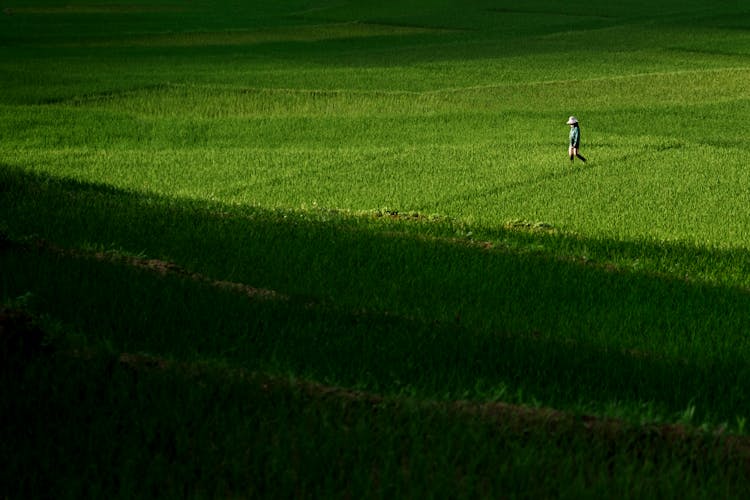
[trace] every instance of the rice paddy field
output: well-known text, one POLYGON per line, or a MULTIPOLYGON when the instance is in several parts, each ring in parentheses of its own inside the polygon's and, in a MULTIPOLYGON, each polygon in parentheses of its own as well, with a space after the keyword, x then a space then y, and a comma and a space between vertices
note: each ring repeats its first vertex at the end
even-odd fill
POLYGON ((750 3, 738 0, 509 1, 505 0, 302 0, 26 1, 0 0, 0 498, 747 498, 750 489, 750 119, 750 3), (580 119, 584 162, 568 160, 568 116, 580 119))

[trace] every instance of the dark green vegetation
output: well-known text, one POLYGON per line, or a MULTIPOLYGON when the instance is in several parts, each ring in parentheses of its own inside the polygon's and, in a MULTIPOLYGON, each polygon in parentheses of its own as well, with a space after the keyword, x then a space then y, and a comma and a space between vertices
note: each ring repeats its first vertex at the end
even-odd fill
POLYGON ((134 2, 39 2, 3 2, 0 29, 0 365, 0 497, 80 496, 603 497, 745 497, 748 490, 747 381, 750 375, 750 182, 746 173, 750 62, 750 9, 738 2, 628 1, 614 6, 592 2, 452 2, 134 2), (570 113, 581 117, 588 165, 568 164, 565 121, 570 113))

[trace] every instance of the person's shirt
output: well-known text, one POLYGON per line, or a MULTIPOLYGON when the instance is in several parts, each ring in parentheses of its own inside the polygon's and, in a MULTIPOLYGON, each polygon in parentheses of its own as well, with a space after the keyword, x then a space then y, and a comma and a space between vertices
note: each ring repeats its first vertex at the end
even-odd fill
POLYGON ((571 127, 569 138, 570 138, 570 145, 574 147, 578 147, 580 143, 580 129, 578 125, 574 125, 576 126, 571 127))

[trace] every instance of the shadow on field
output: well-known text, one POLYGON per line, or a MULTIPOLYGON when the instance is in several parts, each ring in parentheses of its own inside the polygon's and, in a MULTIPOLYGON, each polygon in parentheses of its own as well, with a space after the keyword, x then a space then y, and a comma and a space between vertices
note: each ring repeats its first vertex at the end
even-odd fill
MULTIPOLYGON (((526 497, 580 497, 595 485, 609 497, 624 497, 646 477, 656 483, 666 483, 684 499, 707 485, 719 484, 725 497, 747 498, 748 443, 746 438, 719 438, 679 425, 629 425, 623 421, 582 418, 549 410, 533 410, 502 404, 423 401, 400 397, 382 397, 365 392, 325 386, 313 382, 203 363, 185 363, 134 353, 117 354, 103 349, 70 350, 61 345, 43 347, 37 340, 35 353, 0 342, 0 379, 3 389, 0 411, 0 493, 11 498, 61 497, 118 496, 145 498, 241 497, 292 498, 309 491, 326 498, 373 497, 417 498, 434 489, 447 497, 505 497, 511 489, 526 497), (585 483, 569 480, 585 464, 585 483)), ((8 326, 33 334, 32 318, 0 309, 0 341, 7 339, 8 326)))
MULTIPOLYGON (((119 352, 147 352, 168 358, 217 361, 254 370, 282 373, 380 393, 407 393, 421 397, 492 399, 595 411, 652 411, 668 418, 687 410, 692 417, 734 422, 735 417, 750 414, 750 399, 746 397, 750 295, 745 289, 696 283, 671 277, 628 272, 546 253, 548 235, 498 230, 491 249, 455 237, 455 228, 448 222, 390 221, 325 212, 294 213, 166 199, 97 185, 28 174, 4 165, 0 171, 0 227, 9 242, 0 250, 3 302, 31 292, 30 307, 94 343, 102 342, 119 352), (211 278, 277 291, 285 300, 259 300, 192 278, 189 273, 168 273, 140 268, 115 257, 125 255, 147 256, 211 278)), ((669 257, 676 265, 698 259, 747 267, 750 257, 746 251, 723 253, 686 247, 586 240, 557 236, 557 243, 613 256, 669 257)))

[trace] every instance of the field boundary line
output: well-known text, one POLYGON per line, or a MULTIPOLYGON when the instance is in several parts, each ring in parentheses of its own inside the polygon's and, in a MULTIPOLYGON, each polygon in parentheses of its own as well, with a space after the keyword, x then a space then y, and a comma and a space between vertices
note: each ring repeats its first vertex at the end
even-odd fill
POLYGON ((161 259, 132 256, 114 251, 88 251, 83 249, 65 248, 43 240, 36 240, 31 244, 38 249, 61 255, 77 258, 91 259, 102 262, 120 263, 130 267, 149 271, 162 276, 171 276, 182 277, 197 283, 202 283, 218 289, 232 291, 256 300, 289 301, 290 296, 274 290, 256 287, 247 284, 225 280, 215 279, 201 273, 190 271, 174 263, 161 259))
MULTIPOLYGON (((580 83, 590 83, 644 79, 652 77, 677 76, 696 74, 750 73, 750 66, 720 68, 638 73, 585 78, 542 80, 523 82, 514 82, 458 87, 446 87, 429 90, 332 88, 253 87, 235 86, 230 85, 171 82, 137 87, 115 91, 92 93, 87 95, 56 99, 38 103, 42 105, 55 105, 69 103, 78 104, 125 97, 151 91, 162 92, 179 89, 187 90, 194 89, 217 92, 228 92, 240 94, 279 94, 324 96, 328 97, 347 96, 396 96, 427 97, 445 94, 455 94, 516 88, 517 87, 539 87, 580 83)), ((737 96, 742 99, 747 97, 737 96)))
POLYGON ((654 72, 646 72, 618 75, 584 78, 543 80, 524 82, 501 83, 461 87, 447 87, 430 90, 402 90, 327 88, 300 88, 278 87, 237 87, 225 85, 182 83, 172 83, 164 88, 172 87, 210 89, 232 91, 243 93, 278 93, 332 95, 388 95, 427 96, 448 93, 456 93, 509 88, 524 86, 536 86, 557 85, 586 82, 595 82, 646 78, 663 76, 736 72, 741 73, 750 71, 750 66, 719 68, 654 72))
POLYGON ((522 86, 538 86, 568 84, 575 83, 609 81, 635 79, 664 76, 714 73, 743 72, 750 72, 750 66, 743 67, 732 67, 690 70, 682 70, 655 72, 645 72, 621 75, 604 76, 600 77, 547 80, 501 84, 484 85, 446 88, 419 92, 414 93, 429 95, 430 94, 468 92, 480 90, 487 90, 507 88, 522 86))
MULTIPOLYGON (((553 408, 514 404, 500 401, 444 400, 380 394, 358 389, 326 384, 317 381, 250 370, 241 367, 217 366, 209 362, 179 361, 145 353, 122 352, 116 355, 117 364, 131 370, 158 372, 172 371, 190 378, 212 376, 258 387, 265 392, 288 391, 311 399, 339 401, 343 404, 362 404, 371 406, 376 411, 401 408, 407 411, 433 411, 441 414, 448 413, 460 418, 475 418, 488 423, 506 425, 515 432, 527 434, 530 426, 553 435, 561 435, 581 432, 600 439, 609 440, 630 436, 636 440, 651 441, 656 438, 670 445, 681 445, 696 440, 702 440, 707 444, 718 445, 719 450, 750 465, 750 436, 727 433, 727 427, 722 425, 712 429, 676 422, 650 422, 634 423, 620 418, 577 413, 553 408)), ((98 354, 94 350, 68 350, 61 353, 82 359, 92 359, 98 354)))

